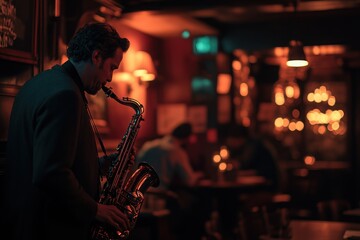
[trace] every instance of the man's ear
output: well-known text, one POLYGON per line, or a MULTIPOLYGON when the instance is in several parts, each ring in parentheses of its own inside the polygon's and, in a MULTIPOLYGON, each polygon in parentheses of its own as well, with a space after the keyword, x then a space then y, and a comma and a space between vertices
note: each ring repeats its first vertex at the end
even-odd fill
POLYGON ((98 65, 101 63, 102 59, 101 54, 99 50, 94 50, 92 54, 92 58, 91 56, 92 62, 93 64, 98 65))

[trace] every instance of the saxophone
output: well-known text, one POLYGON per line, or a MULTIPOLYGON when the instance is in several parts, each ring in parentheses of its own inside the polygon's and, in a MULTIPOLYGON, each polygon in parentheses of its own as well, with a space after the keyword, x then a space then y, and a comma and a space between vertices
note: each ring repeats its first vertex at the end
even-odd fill
POLYGON ((156 173, 151 166, 145 163, 140 163, 138 167, 129 178, 127 177, 131 170, 133 165, 132 158, 133 154, 132 152, 134 143, 140 126, 140 122, 144 120, 142 117, 144 110, 143 106, 137 100, 126 97, 120 99, 108 88, 103 85, 102 89, 105 93, 107 97, 110 97, 121 104, 129 106, 135 110, 135 114, 133 116, 125 134, 117 148, 118 155, 112 162, 110 166, 106 182, 101 192, 99 202, 101 204, 109 204, 117 206, 121 210, 128 215, 130 222, 130 229, 117 230, 111 226, 102 223, 98 223, 92 227, 91 234, 93 240, 109 240, 126 239, 133 228, 139 215, 144 198, 144 194, 150 186, 157 187, 159 184, 159 179, 156 173))

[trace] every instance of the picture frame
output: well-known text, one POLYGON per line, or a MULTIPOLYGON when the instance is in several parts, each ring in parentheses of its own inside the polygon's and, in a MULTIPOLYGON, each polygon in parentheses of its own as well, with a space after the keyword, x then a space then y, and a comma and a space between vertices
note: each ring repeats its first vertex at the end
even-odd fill
POLYGON ((14 30, 16 34, 16 38, 14 41, 12 46, 0 47, 0 59, 2 59, 19 62, 31 64, 36 64, 38 61, 37 45, 38 37, 39 15, 39 0, 29 0, 25 1, 21 0, 12 0, 12 3, 16 9, 16 14, 15 25, 14 30))

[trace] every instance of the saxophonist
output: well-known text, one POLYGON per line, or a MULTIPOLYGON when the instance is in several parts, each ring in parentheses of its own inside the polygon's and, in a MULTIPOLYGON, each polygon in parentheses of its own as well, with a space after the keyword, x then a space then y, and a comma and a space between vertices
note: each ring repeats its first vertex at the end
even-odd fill
POLYGON ((96 23, 91 23, 80 28, 70 41, 67 50, 68 61, 62 65, 55 65, 52 69, 44 71, 26 82, 17 95, 12 110, 8 136, 7 173, 7 199, 5 207, 7 211, 5 225, 10 235, 8 239, 25 240, 58 240, 70 239, 84 240, 89 238, 92 222, 97 221, 109 224, 117 229, 129 228, 129 221, 126 215, 113 205, 102 205, 97 202, 99 195, 99 177, 103 168, 106 164, 98 158, 96 143, 96 139, 84 92, 94 95, 107 83, 111 81, 113 71, 118 68, 124 53, 130 48, 128 39, 120 37, 116 30, 108 24, 96 23))

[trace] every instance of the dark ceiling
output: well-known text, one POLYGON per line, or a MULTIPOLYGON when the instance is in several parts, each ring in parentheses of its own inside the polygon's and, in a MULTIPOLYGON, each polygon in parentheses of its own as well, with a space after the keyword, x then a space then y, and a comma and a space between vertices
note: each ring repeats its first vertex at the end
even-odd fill
POLYGON ((124 15, 142 11, 150 11, 159 14, 171 14, 189 17, 216 29, 220 37, 223 41, 223 47, 226 52, 238 47, 249 50, 279 46, 286 46, 291 38, 299 38, 306 45, 343 44, 355 47, 360 43, 358 21, 360 14, 360 0, 254 0, 196 0, 117 0, 122 6, 124 15))
POLYGON ((122 11, 118 19, 143 32, 161 38, 180 36, 183 29, 190 29, 193 35, 217 34, 221 40, 223 50, 229 52, 236 48, 247 50, 254 50, 271 48, 277 46, 286 46, 291 39, 296 38, 302 41, 306 45, 344 44, 356 48, 360 42, 359 29, 357 22, 360 15, 360 0, 221 0, 98 0, 92 0, 91 8, 95 8, 97 4, 118 8, 122 11))

